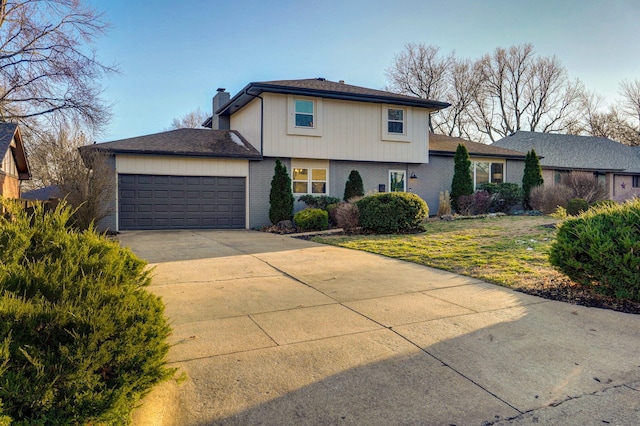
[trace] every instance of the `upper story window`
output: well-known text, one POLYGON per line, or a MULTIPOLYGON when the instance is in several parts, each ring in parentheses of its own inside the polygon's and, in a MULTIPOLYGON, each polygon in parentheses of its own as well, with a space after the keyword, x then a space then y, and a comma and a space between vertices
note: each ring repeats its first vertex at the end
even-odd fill
POLYGON ((402 109, 389 108, 387 111, 387 129, 388 133, 397 134, 405 134, 405 117, 404 110, 402 109))
POLYGON ((291 95, 287 95, 287 134, 292 135, 322 137, 323 117, 323 99, 291 95))
POLYGON ((640 188, 640 175, 636 175, 632 176, 632 187, 635 188, 640 188))
POLYGON ((295 100, 295 127, 307 127, 314 128, 314 102, 307 100, 295 100))

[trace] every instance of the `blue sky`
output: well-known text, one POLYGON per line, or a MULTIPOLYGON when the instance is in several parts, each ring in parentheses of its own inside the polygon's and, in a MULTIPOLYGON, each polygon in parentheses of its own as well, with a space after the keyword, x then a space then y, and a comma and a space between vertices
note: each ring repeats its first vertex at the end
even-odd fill
POLYGON ((189 0, 175 1, 89 0, 90 4, 104 14, 112 29, 97 43, 98 55, 103 62, 117 64, 121 72, 105 80, 104 100, 113 104, 114 117, 99 142, 159 132, 168 128, 172 119, 199 108, 210 113, 212 97, 218 87, 224 87, 233 95, 249 82, 320 77, 381 90, 386 84, 385 71, 408 42, 439 45, 444 53, 455 51, 458 56, 474 59, 495 49, 530 42, 539 55, 558 57, 572 78, 580 78, 588 89, 595 90, 611 102, 615 99, 620 79, 640 79, 640 2, 636 0, 437 0, 305 0, 239 0, 221 1, 189 0))

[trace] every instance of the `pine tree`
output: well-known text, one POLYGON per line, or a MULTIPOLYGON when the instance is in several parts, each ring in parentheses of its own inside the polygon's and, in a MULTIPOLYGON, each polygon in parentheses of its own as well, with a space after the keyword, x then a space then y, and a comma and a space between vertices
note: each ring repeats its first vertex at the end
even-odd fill
POLYGON ((542 172, 539 159, 534 149, 533 149, 527 153, 525 160, 524 172, 522 182, 524 196, 523 203, 525 208, 531 209, 529 202, 530 193, 531 189, 544 183, 542 176, 542 172))
POLYGON ((472 175, 471 174, 471 162, 469 158, 468 150, 464 144, 459 144, 454 157, 454 174, 451 187, 451 203, 454 210, 458 210, 458 206, 457 202, 459 197, 465 195, 470 195, 474 192, 472 175))
POLYGON ((292 183, 286 168, 277 158, 273 178, 271 182, 271 187, 269 199, 270 203, 269 217, 273 225, 281 221, 286 220, 291 220, 293 215, 294 199, 292 192, 292 183))
POLYGON ((343 198, 345 202, 354 197, 364 196, 364 188, 362 178, 357 170, 352 170, 349 176, 345 186, 344 196, 343 198))

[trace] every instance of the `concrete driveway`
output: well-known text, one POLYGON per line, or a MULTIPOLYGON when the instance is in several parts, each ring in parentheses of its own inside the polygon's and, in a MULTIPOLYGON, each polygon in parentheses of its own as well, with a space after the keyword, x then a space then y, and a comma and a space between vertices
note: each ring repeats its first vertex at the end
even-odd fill
POLYGON ((135 425, 361 425, 452 425, 521 424, 637 425, 640 418, 640 316, 570 305, 526 295, 469 278, 371 254, 322 245, 287 237, 251 231, 164 231, 121 233, 119 241, 156 267, 151 291, 163 297, 173 328, 170 362, 187 376, 183 383, 169 382, 154 389, 134 415, 135 425))

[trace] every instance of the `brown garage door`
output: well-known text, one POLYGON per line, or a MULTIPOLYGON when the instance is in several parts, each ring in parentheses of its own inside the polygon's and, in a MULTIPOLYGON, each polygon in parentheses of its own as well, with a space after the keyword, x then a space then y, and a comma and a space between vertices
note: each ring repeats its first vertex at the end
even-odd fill
POLYGON ((118 178, 119 186, 119 230, 199 229, 245 229, 246 205, 245 201, 246 191, 246 181, 244 177, 179 176, 120 174, 118 178))

